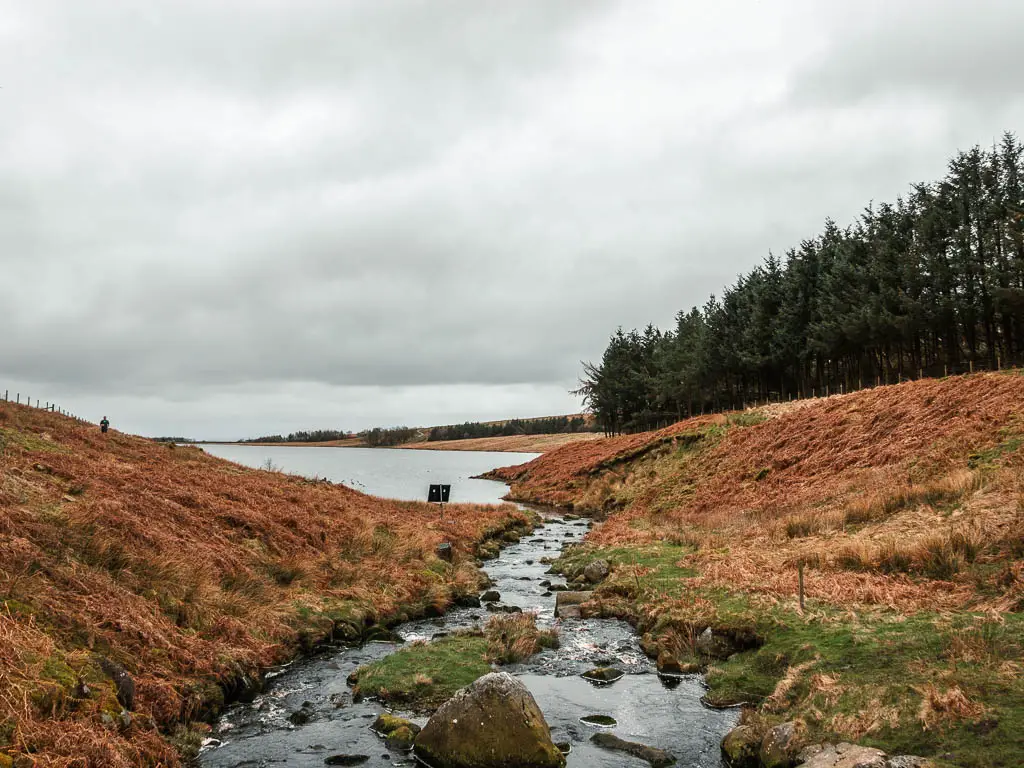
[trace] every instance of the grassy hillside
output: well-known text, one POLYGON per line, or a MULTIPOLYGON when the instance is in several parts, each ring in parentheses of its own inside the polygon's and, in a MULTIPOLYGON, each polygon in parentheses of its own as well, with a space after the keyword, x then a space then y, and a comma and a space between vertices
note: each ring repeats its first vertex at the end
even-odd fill
POLYGON ((262 668, 284 661, 328 636, 358 638, 368 624, 442 609, 456 594, 476 590, 478 574, 468 556, 477 541, 525 518, 512 507, 453 506, 441 525, 434 507, 372 498, 340 486, 240 467, 191 448, 175 448, 82 424, 51 413, 0 402, 0 768, 28 753, 41 765, 108 766, 175 765, 180 757, 173 744, 194 744, 227 695, 242 691, 262 668), (455 565, 438 561, 434 547, 444 539, 455 543, 455 565), (134 696, 115 682, 123 671, 134 681, 134 696))
POLYGON ((696 636, 708 626, 755 648, 708 666, 709 699, 721 703, 747 702, 747 720, 759 726, 798 717, 809 738, 854 740, 888 749, 943 757, 956 765, 1013 766, 1024 765, 1024 495, 1024 376, 1008 373, 923 381, 683 422, 662 431, 566 446, 523 466, 500 469, 496 475, 513 481, 512 498, 572 506, 608 517, 561 566, 571 572, 600 554, 618 565, 591 610, 629 618, 641 627, 651 650, 697 661, 696 636), (799 565, 804 568, 806 608, 797 602, 799 565))
POLYGON ((477 451, 543 453, 568 444, 598 439, 602 436, 598 433, 588 432, 547 434, 521 435, 410 443, 401 447, 410 449, 429 450, 477 451))

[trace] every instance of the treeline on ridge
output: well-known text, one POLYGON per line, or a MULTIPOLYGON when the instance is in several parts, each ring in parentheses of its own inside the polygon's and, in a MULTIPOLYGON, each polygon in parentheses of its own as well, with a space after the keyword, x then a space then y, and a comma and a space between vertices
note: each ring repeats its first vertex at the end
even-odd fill
POLYGON ((1024 355, 1024 177, 1022 148, 1015 134, 1006 133, 995 147, 959 152, 948 164, 947 174, 938 182, 913 184, 909 195, 868 209, 846 229, 827 219, 823 232, 777 258, 773 255, 702 306, 679 312, 674 329, 616 330, 598 363, 585 363, 578 393, 606 433, 647 430, 703 411, 739 408, 750 402, 825 394, 908 379, 1020 364, 1024 355))
POLYGON ((392 428, 374 428, 360 432, 359 436, 368 447, 391 447, 407 443, 418 437, 420 433, 419 429, 401 426, 392 428))
POLYGON ((353 435, 345 430, 313 430, 311 431, 301 431, 293 432, 286 436, 279 435, 271 435, 241 440, 237 442, 260 443, 273 443, 296 442, 303 443, 332 441, 348 439, 353 435))
POLYGON ((462 424, 434 427, 428 433, 427 441, 441 441, 506 436, 569 433, 592 431, 600 429, 581 415, 537 418, 533 419, 514 419, 509 421, 488 423, 468 422, 462 424))

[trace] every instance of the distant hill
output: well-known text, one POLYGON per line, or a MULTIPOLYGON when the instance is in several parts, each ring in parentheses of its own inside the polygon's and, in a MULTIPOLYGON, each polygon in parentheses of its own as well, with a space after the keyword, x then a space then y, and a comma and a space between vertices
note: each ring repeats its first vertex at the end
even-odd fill
POLYGON ((595 420, 589 414, 576 414, 526 419, 510 419, 416 428, 405 427, 375 428, 355 434, 337 430, 321 430, 298 432, 286 436, 273 435, 237 441, 243 443, 283 445, 297 444, 340 447, 420 447, 441 450, 483 450, 532 452, 581 439, 588 439, 598 430, 595 420), (458 444, 459 441, 471 441, 479 447, 472 448, 458 444))

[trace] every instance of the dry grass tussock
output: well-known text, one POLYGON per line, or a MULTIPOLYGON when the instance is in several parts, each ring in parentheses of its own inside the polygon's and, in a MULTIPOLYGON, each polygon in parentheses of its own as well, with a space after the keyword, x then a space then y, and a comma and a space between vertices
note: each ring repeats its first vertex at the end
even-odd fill
POLYGON ((930 729, 947 720, 975 718, 984 713, 984 708, 979 704, 970 700, 957 685, 944 690, 939 688, 932 684, 928 684, 917 690, 923 698, 917 716, 925 730, 930 729))
POLYGON ((762 409, 735 418, 690 420, 658 432, 568 446, 503 473, 513 481, 513 498, 570 504, 598 502, 613 514, 589 536, 595 544, 616 545, 684 538, 698 549, 686 562, 698 572, 694 585, 728 587, 789 601, 797 594, 797 564, 804 563, 806 596, 840 605, 859 603, 890 606, 897 609, 983 607, 1020 611, 1024 591, 1016 564, 1024 557, 1024 452, 1018 450, 1024 442, 1024 375, 983 374, 939 380, 926 380, 762 409), (994 586, 975 575, 995 563, 1007 564, 994 586))
POLYGON ((546 648, 557 648, 559 643, 557 629, 539 629, 536 624, 536 615, 528 612, 508 614, 497 614, 491 617, 485 627, 484 633, 488 643, 487 660, 493 663, 506 664, 522 661, 546 648))
POLYGON ((338 626, 358 632, 367 621, 446 605, 456 593, 476 589, 477 574, 467 556, 479 539, 524 515, 510 506, 451 505, 442 522, 427 504, 401 504, 366 496, 347 488, 238 466, 191 448, 175 448, 74 422, 61 416, 0 403, 0 726, 0 753, 32 753, 39 765, 113 766, 172 765, 179 759, 164 736, 196 717, 208 716, 223 684, 241 673, 279 663, 338 626), (120 709, 110 677, 99 665, 103 658, 124 666, 136 683, 131 728, 118 727, 120 709), (455 564, 441 562, 434 551, 444 539, 454 544, 455 564))

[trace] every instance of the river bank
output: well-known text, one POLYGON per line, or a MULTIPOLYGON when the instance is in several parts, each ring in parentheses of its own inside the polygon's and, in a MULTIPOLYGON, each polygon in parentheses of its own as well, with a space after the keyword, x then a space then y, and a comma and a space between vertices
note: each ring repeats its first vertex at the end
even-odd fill
POLYGON ((500 469, 491 476, 513 483, 509 498, 569 507, 605 518, 561 566, 570 576, 592 558, 607 559, 612 572, 582 607, 586 615, 626 618, 642 632, 644 647, 666 667, 704 670, 710 703, 744 705, 743 721, 758 738, 789 720, 803 742, 853 742, 960 766, 1015 766, 1024 763, 1024 682, 1022 544, 1022 428, 1018 413, 1024 400, 1024 378, 1011 372, 917 382, 836 397, 691 420, 658 432, 599 441, 553 451, 527 464, 500 469))
POLYGON ((0 406, 0 640, 0 765, 107 766, 178 765, 181 754, 201 742, 208 724, 232 698, 255 696, 263 671, 307 653, 327 639, 361 639, 372 627, 442 612, 455 601, 478 590, 479 573, 474 563, 477 544, 530 521, 530 515, 512 505, 450 505, 443 520, 434 506, 369 497, 341 485, 242 467, 189 447, 158 444, 34 409, 3 402, 0 406), (439 555, 442 542, 452 547, 439 555))
POLYGON ((412 765, 410 754, 401 748, 391 748, 369 727, 384 708, 374 697, 384 682, 395 713, 421 726, 439 699, 429 690, 440 683, 450 692, 449 678, 459 677, 468 668, 470 678, 488 671, 484 647, 460 647, 441 664, 434 664, 461 630, 485 626, 491 616, 517 616, 505 610, 534 612, 541 627, 557 627, 560 643, 522 661, 501 665, 524 682, 538 702, 556 742, 569 745, 568 766, 611 768, 634 763, 591 742, 594 733, 610 729, 583 720, 596 714, 614 720, 614 733, 672 752, 680 765, 719 767, 719 741, 738 719, 736 710, 711 710, 700 704, 704 689, 698 674, 660 677, 629 624, 613 619, 555 617, 555 601, 565 581, 548 572, 551 564, 565 549, 579 544, 590 527, 588 521, 547 512, 542 525, 529 537, 503 536, 501 552, 485 551, 484 570, 491 581, 479 597, 498 599, 490 605, 455 607, 443 616, 394 626, 397 641, 331 649, 282 673, 251 705, 239 705, 229 710, 215 729, 200 761, 209 768, 225 768, 250 760, 256 765, 287 759, 289 765, 314 767, 333 755, 367 755, 366 764, 412 765), (596 667, 614 667, 625 674, 609 685, 591 684, 580 675, 596 667), (303 725, 293 723, 295 712, 302 712, 303 725))

